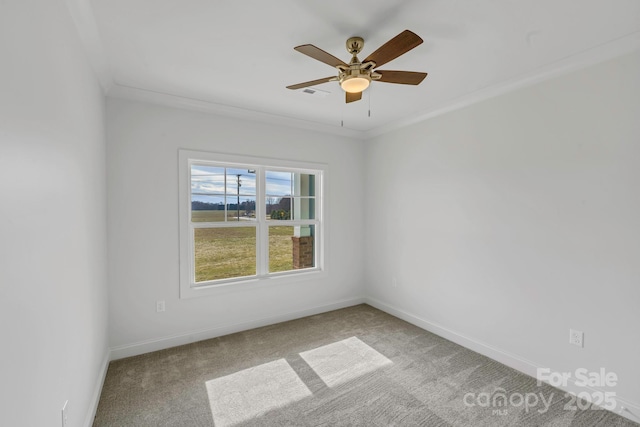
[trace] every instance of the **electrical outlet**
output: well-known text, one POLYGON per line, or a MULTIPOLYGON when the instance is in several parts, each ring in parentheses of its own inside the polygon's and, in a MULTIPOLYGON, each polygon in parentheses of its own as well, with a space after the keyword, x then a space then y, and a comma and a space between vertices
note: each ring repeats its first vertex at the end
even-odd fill
POLYGON ((67 427, 68 425, 68 399, 64 404, 61 413, 62 411, 62 427, 67 427))
POLYGON ((584 332, 571 329, 570 330, 570 341, 569 339, 570 344, 572 344, 580 347, 584 347, 583 343, 584 339, 584 332))
POLYGON ((159 314, 159 312, 164 312, 165 310, 165 301, 157 301, 156 304, 156 310, 159 314))

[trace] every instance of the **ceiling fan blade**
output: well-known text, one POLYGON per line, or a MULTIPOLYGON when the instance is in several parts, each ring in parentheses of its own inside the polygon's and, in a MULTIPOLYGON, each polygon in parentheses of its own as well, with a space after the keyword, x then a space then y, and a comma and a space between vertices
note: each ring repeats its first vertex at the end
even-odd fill
POLYGON ((305 45, 298 46, 293 49, 319 61, 329 65, 335 67, 339 65, 347 67, 349 65, 338 58, 311 44, 307 44, 305 45))
POLYGON ((375 63, 377 67, 389 62, 421 44, 423 41, 419 36, 409 30, 405 30, 384 44, 371 54, 362 62, 365 63, 371 61, 375 63))
POLYGON ((362 96, 362 92, 355 93, 345 92, 346 94, 346 103, 350 103, 352 102, 361 100, 362 96))
POLYGON ((315 80, 297 84, 293 85, 287 86, 288 89, 292 89, 293 90, 311 86, 328 82, 335 80, 337 80, 337 76, 330 76, 332 77, 327 77, 315 80))
POLYGON ((427 73, 419 72, 402 71, 384 70, 377 70, 375 71, 383 76, 377 81, 389 83, 404 84, 413 85, 417 85, 421 83, 427 75, 427 73))

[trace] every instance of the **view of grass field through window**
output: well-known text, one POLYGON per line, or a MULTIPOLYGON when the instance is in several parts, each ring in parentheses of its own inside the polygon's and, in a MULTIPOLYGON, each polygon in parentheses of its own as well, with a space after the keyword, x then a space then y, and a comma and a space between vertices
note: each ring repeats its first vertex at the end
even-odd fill
MULTIPOLYGON (((194 232, 195 268, 196 282, 201 282, 229 278, 256 275, 256 227, 226 227, 224 228, 196 228, 194 232)), ((269 227, 269 272, 287 271, 293 269, 292 250, 292 237, 294 233, 293 226, 280 226, 269 227)))
POLYGON ((196 282, 255 275, 256 271, 256 227, 233 227, 231 228, 198 228, 194 229, 195 271, 196 282))
POLYGON ((292 236, 294 236, 294 227, 288 226, 271 226, 269 229, 269 272, 274 272, 287 271, 293 269, 293 264, 292 251, 293 245, 292 240, 292 236))
POLYGON ((275 225, 280 221, 291 221, 315 218, 315 175, 278 171, 264 171, 265 192, 260 211, 264 214, 264 219, 256 218, 256 195, 257 175, 255 170, 197 164, 191 166, 191 222, 203 224, 193 229, 195 283, 257 275, 258 258, 257 233, 260 226, 268 226, 268 273, 289 271, 294 269, 294 238, 303 233, 313 233, 313 226, 297 225, 275 225))

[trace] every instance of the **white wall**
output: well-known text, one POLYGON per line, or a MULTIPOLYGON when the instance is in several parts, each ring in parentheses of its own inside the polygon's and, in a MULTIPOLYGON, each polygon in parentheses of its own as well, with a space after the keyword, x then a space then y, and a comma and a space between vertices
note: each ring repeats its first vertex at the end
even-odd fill
POLYGON ((87 63, 72 21, 63 1, 41 0, 5 0, 0 3, 0 299, 0 334, 3 345, 0 354, 0 424, 7 426, 61 426, 61 407, 69 399, 69 427, 82 426, 92 416, 95 393, 100 384, 107 353, 106 230, 106 196, 104 100, 98 84, 87 63))
POLYGON ((508 361, 572 372, 580 366, 592 370, 602 367, 619 374, 618 396, 640 407, 640 200, 640 52, 508 94, 375 138, 367 148, 366 175, 366 286, 372 301, 453 338, 508 361), (585 332, 585 347, 581 349, 568 344, 569 327, 585 332), (391 286, 394 276, 399 286, 391 286))
POLYGON ((308 131, 248 122, 202 113, 125 100, 109 99, 107 108, 108 126, 108 194, 110 325, 110 342, 116 358, 217 335, 292 316, 305 310, 354 303, 362 297, 364 272, 363 241, 364 220, 362 216, 364 163, 362 142, 308 131), (178 152, 179 148, 324 163, 328 163, 328 278, 247 290, 240 287, 223 295, 179 300, 178 152), (156 300, 166 300, 166 312, 156 313, 156 300))

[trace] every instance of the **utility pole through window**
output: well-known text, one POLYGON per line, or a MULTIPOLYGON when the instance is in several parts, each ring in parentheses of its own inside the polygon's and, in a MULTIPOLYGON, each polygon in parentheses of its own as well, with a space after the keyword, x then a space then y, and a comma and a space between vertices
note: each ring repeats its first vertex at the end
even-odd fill
POLYGON ((237 221, 240 221, 240 205, 239 196, 241 184, 241 178, 240 180, 241 174, 237 174, 236 177, 237 175, 237 221))

